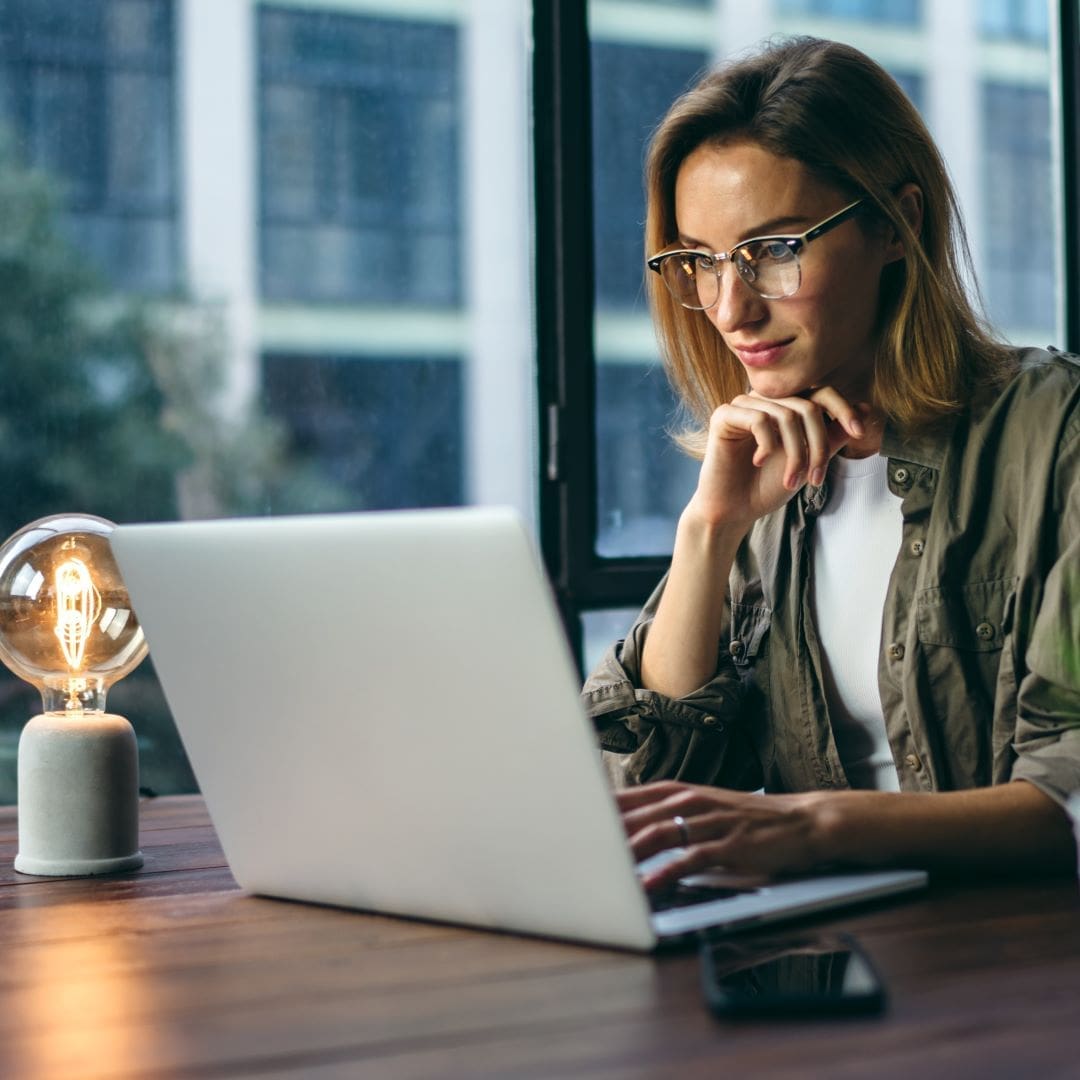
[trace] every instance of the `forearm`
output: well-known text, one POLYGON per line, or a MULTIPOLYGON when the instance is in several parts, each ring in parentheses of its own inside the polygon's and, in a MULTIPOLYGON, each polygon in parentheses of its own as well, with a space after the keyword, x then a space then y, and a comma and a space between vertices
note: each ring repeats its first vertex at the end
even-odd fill
POLYGON ((941 793, 822 792, 807 796, 816 822, 816 841, 822 861, 856 865, 907 865, 946 871, 998 870, 1005 872, 1074 872, 1077 856, 1070 821, 1060 805, 1029 783, 1020 781, 987 788, 941 793))
POLYGON ((667 584, 646 640, 641 663, 642 686, 674 698, 685 696, 706 683, 716 672, 718 650, 724 627, 724 597, 732 564, 744 531, 710 524, 697 517, 689 507, 680 518, 667 584))

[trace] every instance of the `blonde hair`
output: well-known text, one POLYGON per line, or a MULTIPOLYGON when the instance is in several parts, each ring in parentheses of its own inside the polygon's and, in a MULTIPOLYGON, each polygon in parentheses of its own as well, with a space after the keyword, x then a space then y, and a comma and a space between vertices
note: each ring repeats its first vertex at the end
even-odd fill
MULTIPOLYGON (((963 407, 977 389, 1001 384, 1012 368, 1011 354, 990 332, 972 306, 963 283, 963 270, 971 271, 970 255, 954 192, 940 154, 916 109, 888 73, 860 51, 844 44, 803 37, 772 43, 756 54, 708 74, 674 103, 652 137, 646 167, 646 248, 650 255, 676 242, 675 185, 681 164, 698 146, 746 140, 780 156, 794 159, 850 199, 865 197, 878 217, 890 223, 904 240, 905 258, 886 267, 882 276, 879 341, 874 380, 874 401, 903 431, 924 428, 963 407), (903 215, 896 193, 908 182, 920 187, 923 197, 923 221, 917 236, 903 215)), ((668 375, 689 417, 689 426, 675 438, 690 453, 701 457, 708 420, 716 407, 747 390, 744 370, 704 313, 683 308, 671 297, 657 274, 646 274, 656 330, 668 375)))

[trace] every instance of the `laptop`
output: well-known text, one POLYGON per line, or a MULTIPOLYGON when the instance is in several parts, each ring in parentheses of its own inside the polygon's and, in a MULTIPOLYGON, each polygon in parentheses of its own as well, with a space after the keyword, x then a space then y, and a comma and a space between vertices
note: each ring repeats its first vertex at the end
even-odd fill
POLYGON ((526 528, 513 510, 466 508, 119 526, 111 542, 179 732, 232 872, 241 887, 257 894, 642 951, 706 928, 733 930, 918 888, 927 882, 923 872, 893 871, 833 875, 724 890, 720 897, 655 912, 642 887, 579 695, 579 682, 544 571, 526 528))

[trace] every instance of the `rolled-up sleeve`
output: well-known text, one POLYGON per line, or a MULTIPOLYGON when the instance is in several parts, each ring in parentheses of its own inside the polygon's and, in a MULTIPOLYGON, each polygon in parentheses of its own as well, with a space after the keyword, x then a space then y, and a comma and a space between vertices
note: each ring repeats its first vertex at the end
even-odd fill
POLYGON ((718 657, 718 671, 707 684, 678 700, 640 687, 640 657, 663 587, 663 581, 624 640, 616 641, 586 681, 582 695, 588 713, 596 727, 606 770, 616 788, 665 778, 750 790, 760 786, 760 768, 755 750, 739 724, 743 692, 740 678, 730 658, 718 657))
POLYGON ((1043 596, 1026 656, 1026 672, 1019 689, 1016 734, 1013 746, 1017 755, 1011 778, 1027 780, 1061 803, 1080 788, 1080 414, 1071 426, 1071 438, 1062 445, 1057 464, 1057 502, 1059 555, 1046 577, 1043 596))

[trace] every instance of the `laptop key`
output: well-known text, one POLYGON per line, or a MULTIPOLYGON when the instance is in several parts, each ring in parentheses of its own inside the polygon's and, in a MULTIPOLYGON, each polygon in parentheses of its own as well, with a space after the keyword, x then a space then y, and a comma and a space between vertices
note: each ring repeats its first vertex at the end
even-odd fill
POLYGON ((651 911, 663 911, 718 900, 726 899, 757 890, 752 888, 746 889, 712 886, 701 886, 679 883, 673 888, 660 893, 648 893, 651 911))

